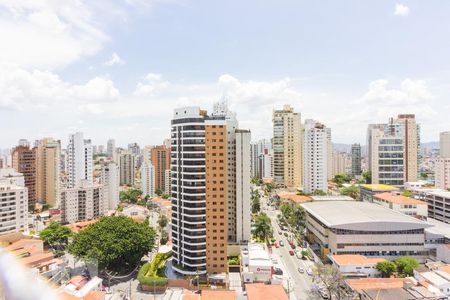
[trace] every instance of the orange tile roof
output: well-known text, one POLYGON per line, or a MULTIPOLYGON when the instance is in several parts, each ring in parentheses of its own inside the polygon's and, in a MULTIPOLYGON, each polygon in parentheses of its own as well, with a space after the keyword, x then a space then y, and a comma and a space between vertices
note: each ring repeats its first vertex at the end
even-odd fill
POLYGON ((46 253, 38 254, 23 258, 20 261, 24 264, 31 267, 46 261, 53 260, 54 258, 54 254, 50 252, 48 252, 46 253))
POLYGON ((236 293, 235 291, 221 290, 202 290, 201 295, 201 299, 204 300, 236 300, 237 298, 236 293))
POLYGON ((354 290, 360 293, 365 289, 382 289, 399 288, 403 287, 404 282, 408 282, 413 283, 411 279, 405 278, 367 278, 365 279, 350 279, 346 280, 347 284, 354 290))
POLYGON ((245 286, 247 293, 248 300, 259 300, 263 299, 280 300, 288 300, 288 297, 283 287, 277 284, 269 285, 262 283, 254 283, 250 284, 246 284, 245 286))
POLYGON ((87 294, 84 298, 84 300, 99 300, 104 298, 105 292, 101 291, 91 291, 91 292, 87 294))
POLYGON ((450 264, 447 264, 447 265, 439 267, 438 270, 445 272, 449 274, 450 274, 450 264))
POLYGON ((296 203, 303 203, 312 201, 311 197, 298 195, 296 193, 288 192, 279 192, 278 195, 280 198, 290 200, 296 203))
POLYGON ((29 245, 30 243, 35 245, 38 244, 43 244, 43 241, 38 239, 21 239, 17 241, 6 247, 5 246, 5 250, 9 251, 13 251, 21 249, 23 249, 27 246, 29 246, 28 248, 35 247, 32 245, 30 246, 29 245))
POLYGON ((382 193, 374 195, 374 198, 377 198, 385 201, 388 202, 396 204, 410 204, 423 205, 427 205, 427 203, 423 201, 418 200, 408 197, 401 195, 394 194, 389 192, 384 192, 386 193, 382 193))
POLYGON ((385 259, 381 258, 369 258, 365 256, 361 255, 353 254, 343 254, 339 255, 333 255, 332 258, 338 265, 370 265, 375 264, 379 262, 386 261, 385 259))
POLYGON ((90 225, 98 221, 99 220, 89 220, 91 221, 87 221, 79 222, 67 225, 66 226, 70 228, 73 232, 77 233, 82 230, 89 226, 90 225))

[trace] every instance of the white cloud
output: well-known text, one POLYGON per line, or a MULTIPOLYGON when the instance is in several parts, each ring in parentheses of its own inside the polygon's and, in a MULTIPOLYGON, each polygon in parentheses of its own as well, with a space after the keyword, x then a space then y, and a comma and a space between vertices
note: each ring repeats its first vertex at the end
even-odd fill
POLYGON ((397 3, 395 7, 394 15, 399 16, 400 16, 404 17, 409 15, 410 11, 409 7, 403 4, 399 3, 397 3))
POLYGON ((95 21, 94 12, 83 1, 77 0, 53 1, 6 0, 0 2, 0 12, 2 16, 0 23, 0 63, 12 63, 24 68, 39 68, 52 69, 70 64, 76 61, 82 56, 95 54, 101 49, 104 42, 108 40, 107 36, 95 21))
POLYGON ((144 82, 138 82, 138 83, 134 92, 134 95, 140 97, 145 97, 154 96, 158 94, 165 89, 169 87, 170 83, 168 81, 162 80, 162 78, 161 74, 152 73, 148 73, 144 78, 144 82))
POLYGON ((112 66, 118 64, 116 65, 121 65, 125 64, 125 61, 121 58, 119 56, 116 52, 114 52, 109 60, 104 63, 107 66, 112 66))

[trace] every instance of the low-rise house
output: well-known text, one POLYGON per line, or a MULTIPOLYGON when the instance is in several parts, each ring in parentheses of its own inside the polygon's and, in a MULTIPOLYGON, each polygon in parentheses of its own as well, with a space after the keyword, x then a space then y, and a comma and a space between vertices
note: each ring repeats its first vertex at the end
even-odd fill
POLYGON ((297 195, 296 193, 292 192, 280 192, 276 195, 282 200, 286 200, 290 201, 294 203, 303 203, 312 201, 311 197, 309 196, 297 195))
POLYGON ((346 278, 361 277, 380 277, 380 272, 376 269, 376 264, 380 262, 387 261, 382 258, 369 258, 362 255, 350 254, 345 254, 343 255, 330 255, 329 257, 332 263, 333 263, 333 267, 340 271, 346 278))
POLYGON ((247 296, 248 300, 259 300, 263 299, 278 300, 288 300, 288 296, 282 285, 276 284, 253 283, 251 284, 245 284, 245 288, 247 292, 247 296))
POLYGON ((94 277, 90 280, 82 276, 75 276, 68 281, 65 285, 61 287, 60 294, 60 300, 106 300, 106 293, 102 289, 102 279, 98 277, 94 277))
POLYGON ((364 184, 360 185, 360 200, 362 201, 369 202, 373 202, 373 196, 380 193, 390 192, 395 191, 399 191, 398 187, 388 185, 380 184, 364 184))
POLYGON ((125 207, 124 207, 121 213, 122 215, 130 217, 141 216, 139 217, 144 217, 144 218, 149 215, 149 210, 145 207, 138 205, 129 205, 125 207))
POLYGON ((422 272, 414 272, 414 278, 420 282, 424 281, 435 287, 445 295, 445 296, 450 297, 450 265, 442 265, 444 266, 437 267, 428 271, 422 272))

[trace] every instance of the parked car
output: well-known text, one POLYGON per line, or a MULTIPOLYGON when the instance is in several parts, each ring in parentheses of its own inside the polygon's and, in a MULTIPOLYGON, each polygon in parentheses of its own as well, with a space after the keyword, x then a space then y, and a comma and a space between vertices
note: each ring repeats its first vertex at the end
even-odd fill
POLYGON ((282 231, 278 231, 278 234, 281 235, 282 235, 282 231))
POLYGON ((282 247, 284 247, 284 242, 281 240, 280 239, 279 245, 282 247))
POLYGON ((275 267, 274 271, 276 275, 283 275, 283 271, 279 268, 275 267))
POLYGON ((291 248, 294 249, 297 247, 293 244, 291 244, 291 248))
POLYGON ((297 250, 296 253, 296 257, 299 259, 303 258, 302 257, 301 251, 299 250, 297 250))
POLYGON ((289 249, 289 254, 292 256, 294 256, 294 251, 290 250, 289 249))
POLYGON ((327 291, 323 289, 319 289, 319 293, 323 299, 330 299, 330 295, 329 295, 328 291, 327 291))
POLYGON ((278 242, 275 242, 275 247, 277 248, 281 247, 280 246, 278 242))
POLYGON ((312 272, 311 268, 308 268, 306 271, 306 273, 310 276, 312 276, 312 272))
POLYGON ((300 273, 304 273, 304 271, 303 267, 298 267, 299 274, 300 273))
POLYGON ((287 237, 288 237, 288 233, 286 232, 284 232, 284 236, 287 237))

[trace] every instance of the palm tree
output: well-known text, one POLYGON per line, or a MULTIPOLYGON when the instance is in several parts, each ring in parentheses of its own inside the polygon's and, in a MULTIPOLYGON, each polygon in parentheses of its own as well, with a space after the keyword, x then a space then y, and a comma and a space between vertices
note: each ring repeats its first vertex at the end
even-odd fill
POLYGON ((269 217, 264 213, 261 213, 256 217, 253 232, 254 236, 268 243, 269 238, 273 236, 273 231, 271 225, 271 221, 269 217))

